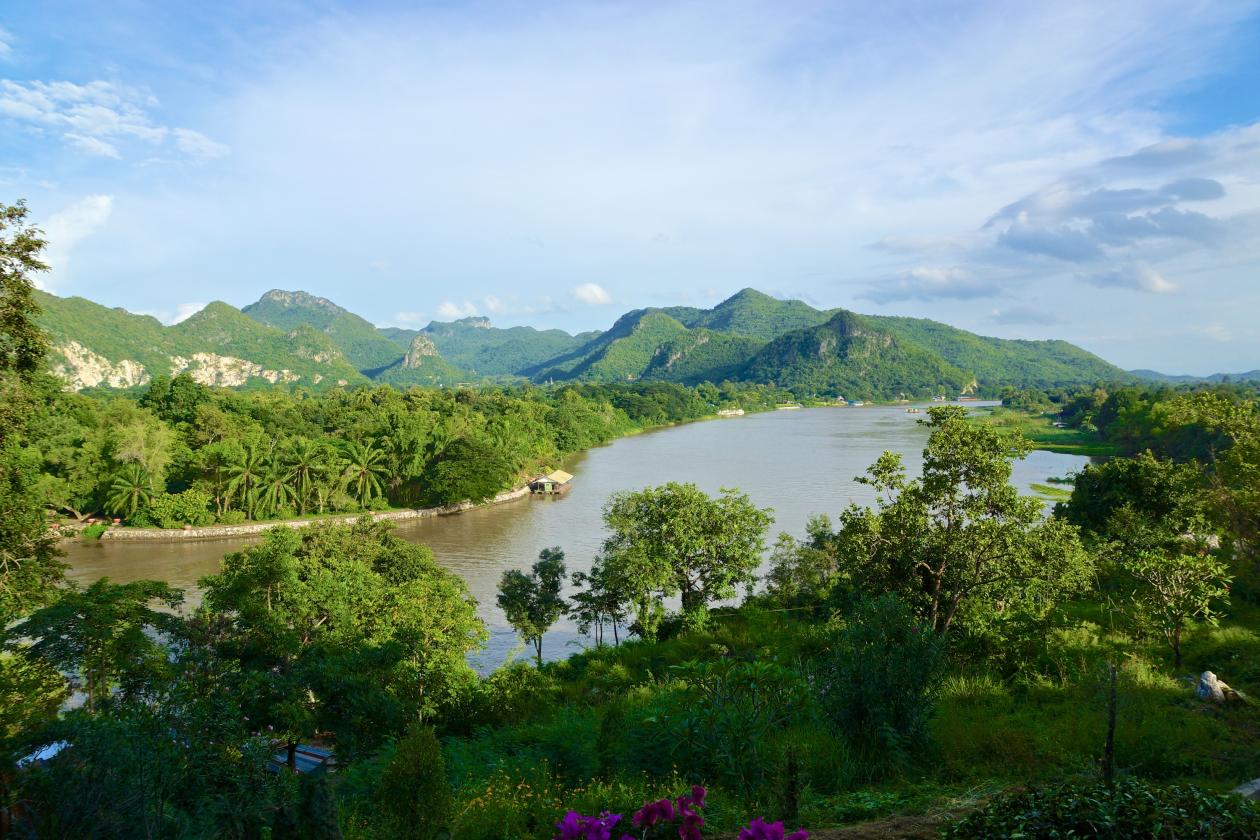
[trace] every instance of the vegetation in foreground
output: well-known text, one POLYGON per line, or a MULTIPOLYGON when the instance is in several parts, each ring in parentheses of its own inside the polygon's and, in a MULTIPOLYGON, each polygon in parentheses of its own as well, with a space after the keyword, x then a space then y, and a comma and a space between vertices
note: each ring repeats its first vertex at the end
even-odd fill
POLYGON ((274 530, 259 544, 228 556, 187 618, 169 612, 183 594, 160 582, 68 584, 36 492, 41 473, 26 451, 50 411, 38 374, 46 342, 33 323, 30 279, 42 244, 18 208, 5 208, 0 267, 0 619, 9 630, 0 664, 0 739, 5 816, 19 837, 531 838, 740 834, 741 840, 780 838, 797 825, 823 829, 896 813, 935 812, 951 836, 1062 836, 1254 837, 1257 807, 1221 792, 1257 774, 1260 635, 1256 558, 1260 425, 1255 399, 1213 390, 1161 399, 1153 453, 1088 467, 1052 518, 1010 486, 1011 461, 1028 452, 1027 440, 967 422, 959 408, 933 408, 922 473, 911 477, 895 455, 883 455, 866 474, 879 501, 811 522, 807 535, 779 537, 765 589, 732 608, 717 605, 753 584, 769 518, 735 490, 713 497, 681 484, 614 496, 604 512, 609 535, 597 561, 566 598, 564 557, 549 550, 530 574, 504 578, 503 607, 540 652, 548 624, 568 610, 595 640, 591 649, 555 664, 509 666, 481 679, 465 663, 485 633, 464 584, 378 522, 274 530), (337 767, 296 774, 302 743, 331 747, 337 767), (1217 703, 1195 696, 1196 674, 1212 669, 1232 686, 1217 703), (1208 460, 1185 453, 1211 439, 1208 460))

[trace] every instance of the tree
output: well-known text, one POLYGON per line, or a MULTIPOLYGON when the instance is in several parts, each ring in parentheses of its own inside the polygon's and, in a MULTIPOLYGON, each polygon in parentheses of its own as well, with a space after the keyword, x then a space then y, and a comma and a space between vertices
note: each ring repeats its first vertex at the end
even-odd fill
POLYGON ((626 595, 617 589, 617 582, 605 560, 601 557, 597 557, 588 573, 574 572, 570 581, 579 590, 571 598, 570 614, 583 634, 593 636, 598 647, 604 643, 604 625, 611 626, 615 645, 619 645, 619 629, 626 616, 625 608, 627 601, 626 595))
POLYGON ((1199 511, 1206 488, 1202 469, 1195 463, 1178 464, 1170 460, 1158 459, 1148 451, 1134 458, 1112 458, 1100 464, 1088 464, 1075 478, 1070 500, 1056 506, 1056 514, 1077 525, 1087 534, 1107 538, 1113 515, 1121 508, 1127 505, 1156 521, 1174 520, 1178 523, 1185 523, 1199 511))
POLYGON ((1080 544, 1076 527, 1058 518, 1045 518, 1040 500, 1020 496, 1010 482, 1012 460, 1026 456, 1031 444, 1022 438, 968 422, 964 408, 947 406, 930 408, 927 424, 931 431, 920 479, 908 481, 899 455, 884 453, 861 479, 879 493, 875 508, 851 507, 842 514, 834 541, 843 573, 860 593, 870 597, 896 593, 939 635, 945 635, 962 620, 975 631, 992 630, 1005 619, 1025 615, 1044 616, 1063 595, 1080 590, 1090 580, 1092 561, 1080 544))
POLYGON ((604 543, 602 552, 617 590, 627 593, 634 606, 640 628, 650 634, 663 597, 680 596, 685 617, 691 624, 702 624, 709 602, 734 596, 737 584, 751 584, 765 548, 764 539, 773 511, 755 507, 745 494, 725 488, 717 498, 710 497, 693 484, 670 483, 658 487, 614 495, 604 507, 604 521, 611 534, 604 543))
POLYGON ((387 733, 435 712, 471 673, 463 657, 485 638, 473 599, 460 579, 436 566, 429 551, 391 535, 389 525, 364 517, 352 526, 325 524, 296 530, 280 527, 269 530, 261 543, 224 557, 221 573, 204 579, 206 617, 222 628, 216 649, 241 667, 239 694, 247 700, 250 718, 270 727, 288 743, 292 765, 298 741, 321 729, 337 733, 339 757, 347 759, 378 744, 387 733))
POLYGON ((235 457, 228 465, 225 471, 228 477, 227 488, 229 497, 238 497, 248 518, 255 518, 260 485, 264 481, 267 465, 267 455, 258 443, 246 443, 243 447, 230 453, 235 457))
POLYGON ((0 371, 13 372, 27 380, 34 378, 48 349, 48 338, 33 320, 41 311, 34 298, 34 284, 29 275, 49 270, 40 255, 46 244, 41 231, 26 222, 27 210, 23 201, 11 206, 0 204, 0 371))
POLYGON ((147 506, 153 495, 153 482, 148 472, 138 463, 126 463, 118 470, 110 484, 106 499, 106 508, 111 513, 130 519, 147 506))
POLYGON ((344 470, 345 481, 353 496, 360 505, 365 507, 370 500, 383 494, 383 479, 386 473, 384 463, 385 453, 371 444, 354 441, 349 441, 343 447, 346 463, 344 470))
POLYGON ((1140 549, 1120 560, 1120 567, 1135 585, 1130 600, 1133 616, 1139 625, 1151 627, 1163 635, 1172 650, 1175 668, 1182 665, 1181 641, 1185 625, 1196 618, 1215 623, 1217 615, 1215 608, 1216 603, 1227 599, 1232 578, 1225 563, 1211 553, 1205 545, 1194 546, 1191 540, 1183 538, 1179 547, 1170 548, 1166 545, 1140 549))
POLYGON ((533 644, 538 666, 542 665, 542 642, 544 634, 568 609, 561 592, 566 573, 563 551, 558 547, 542 550, 529 575, 517 570, 504 571, 499 585, 498 606, 503 610, 510 625, 529 643, 533 644))
POLYGON ((258 495, 257 512, 261 515, 277 515, 296 499, 296 492, 291 482, 290 474, 274 456, 266 465, 263 477, 258 486, 258 495))
POLYGON ((79 674, 89 710, 94 710, 116 685, 124 697, 135 697, 148 691, 157 675, 167 672, 168 648, 156 638, 156 633, 177 634, 181 625, 177 616, 152 608, 154 601, 170 609, 182 602, 183 592, 162 582, 145 580, 116 585, 104 577, 83 590, 72 586, 55 602, 34 612, 10 632, 11 648, 62 671, 79 674))
POLYGON ((292 485, 297 503, 299 515, 305 515, 307 507, 316 491, 320 479, 328 469, 328 460, 326 447, 317 442, 301 436, 292 442, 286 454, 287 476, 292 485))
POLYGON ((447 445, 426 469, 424 477, 430 501, 440 504, 455 504, 465 501, 480 502, 490 498, 508 486, 513 477, 513 467, 501 452, 483 441, 459 438, 447 445))
POLYGON ((448 835, 452 816, 452 802, 440 743, 430 728, 413 724, 397 745, 382 774, 376 795, 380 806, 380 818, 390 837, 408 840, 433 840, 448 835))

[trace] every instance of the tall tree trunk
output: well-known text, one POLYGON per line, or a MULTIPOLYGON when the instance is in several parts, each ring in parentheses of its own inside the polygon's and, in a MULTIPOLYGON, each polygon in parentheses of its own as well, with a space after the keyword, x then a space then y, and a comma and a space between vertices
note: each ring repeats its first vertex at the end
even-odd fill
POLYGON ((297 743, 292 741, 287 743, 287 751, 286 764, 290 771, 296 773, 296 763, 297 743))
POLYGON ((1182 626, 1179 622, 1173 629, 1172 638, 1172 644, 1174 655, 1174 664, 1176 668, 1180 668, 1182 664, 1181 637, 1182 633, 1182 626))
POLYGON ((1107 727, 1102 764, 1102 773, 1104 782, 1108 788, 1112 787, 1114 779, 1114 753, 1117 705, 1117 670, 1114 663, 1108 663, 1109 679, 1107 713, 1107 727))

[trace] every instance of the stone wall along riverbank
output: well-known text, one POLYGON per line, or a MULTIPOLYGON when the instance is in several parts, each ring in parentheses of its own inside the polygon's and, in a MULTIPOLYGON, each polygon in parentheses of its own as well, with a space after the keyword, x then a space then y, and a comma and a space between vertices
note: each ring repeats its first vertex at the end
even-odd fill
MULTIPOLYGON (((353 523, 363 514, 352 514, 343 516, 249 523, 234 525, 218 525, 180 529, 113 527, 101 534, 101 540, 120 541, 170 541, 232 539, 258 534, 279 526, 297 528, 320 523, 353 523)), ((441 507, 380 512, 371 514, 374 520, 397 521, 447 515, 471 509, 478 506, 470 501, 441 507)), ((529 486, 521 486, 499 494, 485 504, 497 504, 515 500, 530 494, 529 486)))

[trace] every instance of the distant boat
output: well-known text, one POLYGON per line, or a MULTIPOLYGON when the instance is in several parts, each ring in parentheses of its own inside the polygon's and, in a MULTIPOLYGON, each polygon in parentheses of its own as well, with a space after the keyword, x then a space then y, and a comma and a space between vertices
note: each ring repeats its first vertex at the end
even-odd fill
POLYGON ((917 408, 907 408, 905 413, 914 414, 921 413, 921 409, 917 408))

